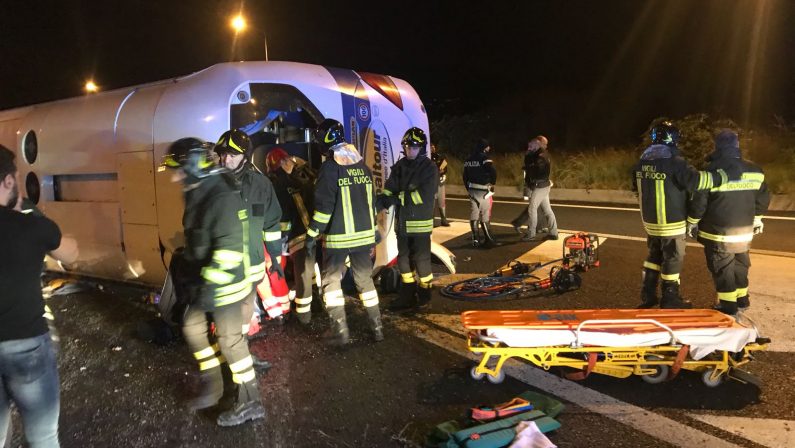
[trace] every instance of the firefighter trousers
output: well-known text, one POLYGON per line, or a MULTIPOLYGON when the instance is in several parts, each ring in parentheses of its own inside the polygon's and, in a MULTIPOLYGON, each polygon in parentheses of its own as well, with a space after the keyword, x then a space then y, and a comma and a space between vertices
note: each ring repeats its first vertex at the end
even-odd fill
POLYGON ((490 222, 491 213, 493 198, 493 196, 485 197, 489 192, 488 190, 474 189, 467 189, 470 199, 470 204, 471 208, 470 213, 470 221, 480 221, 484 223, 490 222))
MULTIPOLYGON (((247 342, 241 332, 243 316, 241 309, 241 301, 216 308, 210 312, 192 304, 186 314, 182 329, 185 340, 199 366, 200 373, 218 377, 221 373, 221 364, 225 362, 229 365, 234 383, 245 386, 252 396, 256 390, 255 373, 247 342), (210 334, 210 324, 211 320, 215 325, 215 335, 210 334)), ((253 396, 249 399, 259 399, 253 396)))
POLYGON ((335 251, 323 250, 324 262, 322 274, 322 283, 323 297, 326 308, 339 307, 345 304, 341 283, 342 277, 346 270, 346 259, 349 259, 352 276, 364 308, 377 307, 379 302, 377 293, 372 278, 373 264, 368 247, 360 250, 348 251, 335 251))
POLYGON ((686 245, 684 233, 683 235, 668 237, 647 236, 648 255, 646 260, 643 265, 645 269, 655 271, 660 273, 660 278, 664 281, 679 282, 681 269, 682 269, 686 245))
POLYGON ((750 256, 748 251, 737 253, 729 252, 717 245, 711 244, 705 244, 704 249, 707 266, 712 276, 716 288, 718 300, 732 302, 736 302, 738 298, 744 297, 748 295, 748 273, 751 265, 750 256))
POLYGON ((292 253, 293 276, 296 294, 295 298, 296 308, 296 313, 299 314, 309 313, 311 311, 313 278, 315 271, 315 254, 308 252, 304 247, 292 253))
POLYGON ((420 233, 422 234, 399 235, 397 239, 398 245, 398 253, 397 264, 401 274, 403 283, 409 283, 414 282, 413 273, 416 269, 421 287, 430 287, 430 283, 433 278, 431 267, 431 233, 420 233))

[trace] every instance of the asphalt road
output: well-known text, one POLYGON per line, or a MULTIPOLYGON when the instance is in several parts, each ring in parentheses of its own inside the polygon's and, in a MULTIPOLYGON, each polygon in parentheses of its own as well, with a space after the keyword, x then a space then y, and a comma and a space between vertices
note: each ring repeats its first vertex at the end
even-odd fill
MULTIPOLYGON (((456 315, 468 309, 522 309, 633 308, 639 300, 640 266, 645 254, 645 243, 631 237, 643 237, 637 212, 554 206, 560 227, 628 237, 608 239, 600 250, 601 267, 583 274, 583 288, 562 294, 540 294, 518 299, 490 302, 455 301, 436 294, 429 308, 415 315, 385 314, 386 340, 377 344, 370 342, 364 313, 357 302, 349 297, 347 309, 354 342, 343 350, 324 347, 320 335, 328 324, 321 311, 315 314, 314 324, 308 330, 294 323, 267 326, 267 337, 251 342, 252 351, 271 360, 275 367, 259 377, 261 393, 268 410, 268 419, 233 428, 215 427, 216 410, 192 414, 182 404, 196 386, 195 365, 184 345, 178 342, 161 346, 135 338, 137 324, 153 317, 138 292, 127 290, 91 290, 51 299, 63 342, 59 361, 62 386, 61 439, 63 447, 247 446, 349 447, 422 446, 425 435, 439 422, 463 419, 471 406, 504 402, 527 389, 558 396, 568 407, 558 418, 563 427, 548 436, 559 447, 606 446, 616 447, 715 446, 786 446, 794 433, 795 409, 794 362, 789 352, 762 352, 748 369, 766 383, 761 389, 732 381, 713 389, 703 385, 698 375, 686 371, 670 382, 652 386, 635 377, 620 379, 595 374, 576 384, 521 363, 511 367, 507 380, 499 386, 469 378, 470 360, 456 315), (671 437, 659 436, 667 430, 671 437)), ((444 244, 457 255, 459 273, 486 274, 535 249, 539 243, 522 243, 510 227, 495 225, 494 229, 505 245, 492 250, 472 249, 463 230, 444 244)), ((699 248, 687 247, 682 293, 700 307, 712 306, 714 291, 699 248)), ((795 240, 788 235, 795 222, 769 220, 763 237, 753 243, 756 249, 795 252, 795 240)), ((508 223, 520 210, 520 205, 499 203, 495 208, 493 222, 508 223)), ((447 211, 452 218, 468 217, 466 202, 450 201, 447 211)), ((14 446, 20 446, 19 423, 15 418, 14 446)), ((795 260, 780 256, 786 264, 795 260)), ((382 305, 392 298, 382 296, 382 305)))

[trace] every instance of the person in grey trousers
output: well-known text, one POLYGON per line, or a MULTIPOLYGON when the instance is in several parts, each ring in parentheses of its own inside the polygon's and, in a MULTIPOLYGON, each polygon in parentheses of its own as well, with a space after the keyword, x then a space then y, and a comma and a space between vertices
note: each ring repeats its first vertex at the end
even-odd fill
POLYGON ((558 240, 558 232, 556 219, 549 201, 549 195, 552 184, 549 178, 551 168, 551 164, 547 150, 548 140, 545 136, 540 135, 529 141, 523 165, 525 188, 525 198, 528 202, 528 206, 518 217, 511 222, 517 233, 522 233, 521 227, 527 224, 527 231, 522 238, 522 241, 532 241, 539 240, 536 234, 539 222, 538 215, 539 207, 545 221, 545 235, 543 239, 558 240))

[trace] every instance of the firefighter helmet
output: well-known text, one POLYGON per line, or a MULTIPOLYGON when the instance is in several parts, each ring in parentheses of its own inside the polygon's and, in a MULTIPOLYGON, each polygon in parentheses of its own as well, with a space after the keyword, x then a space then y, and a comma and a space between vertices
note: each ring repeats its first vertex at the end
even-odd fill
POLYGON ((427 138, 425 132, 421 129, 417 127, 412 127, 406 131, 402 139, 401 144, 404 148, 409 147, 416 147, 425 148, 427 145, 427 138))
POLYGON ((332 148, 338 145, 345 143, 344 126, 339 122, 332 119, 326 119, 317 127, 314 137, 315 141, 320 145, 322 154, 327 155, 332 148))
POLYGON ((673 125, 671 121, 665 120, 653 126, 650 132, 650 137, 653 144, 660 144, 675 147, 679 139, 679 130, 673 125))
POLYGON ((161 167, 175 169, 182 168, 186 174, 195 178, 202 178, 212 173, 212 169, 214 164, 210 155, 212 144, 193 137, 188 137, 177 140, 171 144, 161 163, 161 167))
POLYGON ((279 168, 283 160, 289 157, 289 156, 285 150, 281 148, 275 148, 270 150, 266 158, 266 164, 268 172, 273 172, 279 168))
POLYGON ((214 151, 219 154, 226 152, 231 152, 245 155, 246 160, 250 160, 253 148, 249 136, 243 131, 239 129, 233 129, 223 133, 216 144, 215 143, 214 151))

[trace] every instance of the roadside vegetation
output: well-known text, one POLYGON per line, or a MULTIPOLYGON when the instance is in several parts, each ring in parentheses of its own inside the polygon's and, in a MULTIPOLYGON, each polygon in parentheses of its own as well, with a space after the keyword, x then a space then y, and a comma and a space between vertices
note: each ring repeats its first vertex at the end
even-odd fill
MULTIPOLYGON (((769 131, 741 130, 733 121, 724 119, 714 120, 703 113, 672 121, 681 129, 682 139, 679 147, 683 156, 696 167, 702 168, 706 165, 705 158, 714 150, 713 137, 720 128, 732 128, 740 133, 743 157, 761 166, 765 173, 768 186, 772 193, 795 195, 795 125, 786 125, 779 120, 769 131)), ((631 186, 631 169, 645 147, 650 143, 647 138, 635 147, 562 148, 555 146, 554 142, 549 146, 553 163, 552 178, 558 188, 629 190, 631 186)), ((492 157, 497 168, 499 185, 521 186, 524 152, 496 153, 492 157)), ((466 155, 447 152, 444 143, 451 139, 434 134, 434 140, 439 139, 438 148, 449 158, 448 183, 462 184, 462 162, 466 155)))

